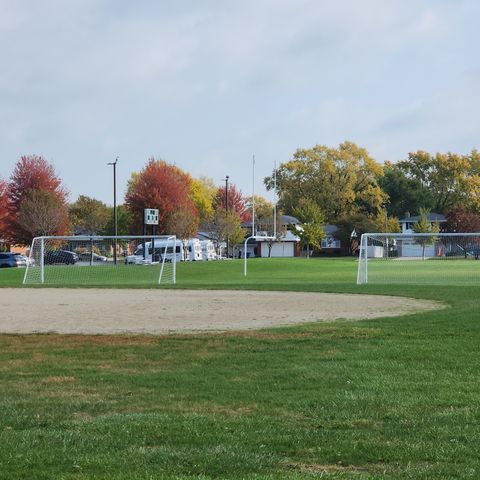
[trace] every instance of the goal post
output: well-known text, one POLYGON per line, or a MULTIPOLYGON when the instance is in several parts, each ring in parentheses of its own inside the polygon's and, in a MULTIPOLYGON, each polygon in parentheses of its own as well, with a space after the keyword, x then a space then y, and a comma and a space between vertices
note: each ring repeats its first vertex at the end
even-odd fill
POLYGON ((168 235, 135 236, 46 236, 34 238, 32 242, 23 281, 24 285, 102 286, 131 285, 164 285, 176 283, 176 263, 181 257, 180 241, 174 236, 168 235))
POLYGON ((357 276, 357 284, 361 285, 369 283, 384 284, 432 284, 461 285, 480 284, 480 233, 442 233, 432 232, 407 234, 391 233, 366 233, 362 235, 360 243, 357 276))

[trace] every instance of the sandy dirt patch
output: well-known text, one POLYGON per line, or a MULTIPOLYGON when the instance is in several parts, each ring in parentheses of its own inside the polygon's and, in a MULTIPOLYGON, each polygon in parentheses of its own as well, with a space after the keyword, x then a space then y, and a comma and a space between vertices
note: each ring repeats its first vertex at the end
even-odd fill
POLYGON ((308 322, 341 319, 361 319, 401 315, 409 313, 442 308, 442 304, 431 301, 397 297, 366 295, 282 292, 197 290, 84 289, 0 289, 0 333, 21 333, 44 332, 97 334, 194 332, 255 329, 308 322))

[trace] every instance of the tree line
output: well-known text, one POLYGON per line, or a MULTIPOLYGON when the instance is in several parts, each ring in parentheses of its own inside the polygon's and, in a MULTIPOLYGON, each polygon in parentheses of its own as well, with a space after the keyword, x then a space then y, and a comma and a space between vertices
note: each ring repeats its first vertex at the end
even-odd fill
MULTIPOLYGON (((211 179, 204 177, 197 179, 177 167, 162 160, 150 159, 141 171, 132 173, 128 184, 124 204, 117 207, 117 227, 119 235, 143 233, 143 213, 145 208, 155 208, 159 210, 159 225, 154 227, 154 234, 174 234, 181 238, 188 238, 196 235, 199 229, 206 229, 219 243, 228 238, 231 244, 236 244, 244 238, 245 234, 242 224, 251 218, 248 200, 232 183, 227 186, 217 187, 211 179)), ((68 203, 68 191, 52 165, 41 155, 21 156, 8 181, 0 178, 0 238, 15 245, 28 245, 35 236, 76 234, 91 235, 114 235, 114 215, 112 207, 99 200, 83 195, 72 203, 68 203)))
MULTIPOLYGON (((447 215, 447 231, 480 231, 480 155, 475 149, 466 156, 449 152, 432 154, 420 150, 395 163, 380 164, 365 149, 351 142, 343 142, 336 148, 320 145, 295 151, 291 159, 283 163, 263 181, 268 191, 275 188, 278 199, 278 213, 297 217, 301 222, 296 231, 304 243, 318 248, 324 234, 323 225, 334 224, 338 227, 336 236, 347 245, 354 230, 358 235, 367 231, 399 231, 399 218, 427 211, 447 215)), ((207 231, 219 243, 228 239, 231 244, 241 242, 247 232, 241 226, 251 219, 252 198, 244 196, 233 183, 220 187, 207 177, 195 178, 178 167, 160 159, 148 159, 142 170, 130 174, 124 204, 117 207, 118 234, 142 234, 143 208, 158 208, 160 221, 155 234, 174 234, 181 238, 191 237, 201 230, 207 231)), ((33 237, 43 235, 88 234, 111 235, 114 231, 112 208, 99 200, 82 195, 69 204, 69 192, 52 166, 41 156, 30 155, 20 157, 9 179, 0 179, 0 237, 14 244, 28 245, 33 237)), ((283 233, 279 218, 273 219, 273 205, 264 198, 255 196, 257 228, 271 235, 275 223, 279 234, 283 233)))

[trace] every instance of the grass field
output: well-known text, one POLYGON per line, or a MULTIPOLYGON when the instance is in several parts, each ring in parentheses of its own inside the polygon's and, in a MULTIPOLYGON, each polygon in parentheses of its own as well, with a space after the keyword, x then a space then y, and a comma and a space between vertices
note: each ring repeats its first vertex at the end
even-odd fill
MULTIPOLYGON (((345 479, 428 479, 479 478, 480 402, 479 363, 480 317, 477 286, 453 285, 355 285, 357 263, 351 259, 289 259, 251 261, 248 278, 243 278, 243 263, 238 261, 178 265, 178 288, 238 288, 392 294, 442 300, 451 308, 405 317, 354 322, 341 321, 259 331, 190 336, 118 336, 0 335, 0 477, 4 479, 211 479, 215 478, 276 479, 338 478, 345 479)), ((0 286, 19 286, 22 270, 0 270, 0 286)))

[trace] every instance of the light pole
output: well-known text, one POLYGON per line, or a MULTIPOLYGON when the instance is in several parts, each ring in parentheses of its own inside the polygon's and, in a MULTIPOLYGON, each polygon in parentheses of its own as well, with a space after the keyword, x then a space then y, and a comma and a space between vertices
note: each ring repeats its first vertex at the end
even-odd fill
POLYGON ((226 230, 226 253, 228 259, 229 245, 229 239, 228 218, 228 185, 229 177, 230 176, 226 175, 224 180, 225 182, 225 210, 226 230))
POLYGON ((108 165, 112 165, 113 167, 113 182, 114 210, 114 237, 115 235, 114 244, 114 253, 113 251, 114 259, 114 263, 116 266, 117 262, 117 238, 116 238, 118 234, 117 216, 116 199, 116 166, 118 161, 118 157, 117 156, 114 162, 109 162, 108 165))

